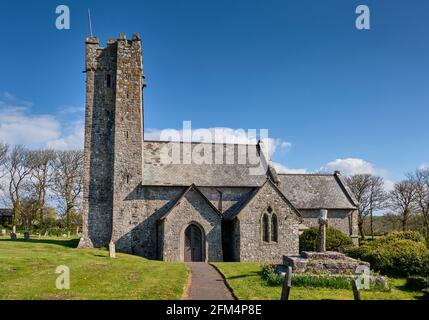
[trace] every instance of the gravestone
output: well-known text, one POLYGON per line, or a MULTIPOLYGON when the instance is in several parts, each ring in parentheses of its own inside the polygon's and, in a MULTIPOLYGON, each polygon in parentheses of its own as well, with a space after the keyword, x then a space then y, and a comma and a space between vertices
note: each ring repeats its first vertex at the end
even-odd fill
POLYGON ((327 217, 328 212, 325 208, 320 210, 319 223, 319 229, 317 245, 317 251, 320 252, 326 252, 326 230, 328 222, 328 218, 327 217))
POLYGON ((112 240, 109 244, 109 254, 110 258, 116 258, 116 256, 115 245, 113 241, 112 240))
POLYGON ((2 229, 1 234, 3 236, 7 235, 6 234, 6 230, 4 229, 2 229))
POLYGON ((24 240, 26 241, 30 240, 30 233, 28 232, 24 232, 24 240))
POLYGON ((14 241, 17 240, 17 234, 12 232, 10 235, 12 241, 13 239, 14 241))

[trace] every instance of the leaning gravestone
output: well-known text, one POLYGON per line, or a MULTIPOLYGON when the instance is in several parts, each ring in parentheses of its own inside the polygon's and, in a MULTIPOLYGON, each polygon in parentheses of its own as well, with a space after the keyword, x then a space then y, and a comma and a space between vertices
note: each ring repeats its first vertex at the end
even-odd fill
POLYGON ((24 240, 26 241, 30 240, 30 233, 29 232, 25 232, 24 235, 24 240))

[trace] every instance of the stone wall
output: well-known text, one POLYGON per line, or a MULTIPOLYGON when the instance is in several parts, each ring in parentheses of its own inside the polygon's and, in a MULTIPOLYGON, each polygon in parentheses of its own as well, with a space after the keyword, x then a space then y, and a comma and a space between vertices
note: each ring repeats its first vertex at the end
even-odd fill
POLYGON ((253 188, 247 187, 216 187, 218 188, 210 187, 199 187, 200 191, 208 198, 215 207, 222 212, 224 212, 248 194, 253 188))
POLYGON ((83 192, 83 239, 80 243, 79 247, 103 246, 109 242, 112 230, 113 171, 114 145, 115 97, 115 91, 112 85, 108 86, 107 79, 109 75, 110 85, 116 81, 116 55, 117 47, 116 43, 111 43, 105 48, 100 48, 98 38, 92 37, 87 39, 86 46, 86 101, 85 124, 84 159, 83 192))
POLYGON ((235 255, 239 255, 239 261, 244 262, 281 262, 284 255, 294 255, 299 253, 299 227, 300 219, 290 205, 283 200, 283 199, 270 183, 266 183, 262 188, 246 207, 239 213, 234 224, 234 228, 239 234, 239 239, 237 239, 237 235, 233 235, 233 245, 237 246, 237 241, 240 247, 235 249, 235 255), (270 205, 277 216, 278 226, 278 242, 265 243, 262 239, 261 219, 262 215, 270 205))
POLYGON ((121 35, 117 42, 117 55, 115 115, 114 164, 113 199, 113 216, 112 241, 116 242, 116 247, 120 250, 132 253, 132 236, 131 231, 134 227, 133 222, 133 215, 138 215, 140 202, 129 196, 137 192, 142 180, 142 146, 143 142, 142 107, 143 74, 141 41, 138 36, 133 36, 131 41, 126 40, 125 36, 121 35))
POLYGON ((201 196, 197 191, 191 189, 180 202, 167 216, 163 223, 163 248, 162 259, 166 261, 184 261, 184 234, 186 229, 190 224, 194 224, 203 230, 203 255, 206 262, 223 261, 222 242, 221 218, 207 202, 201 196))
MULTIPOLYGON (((357 227, 356 214, 355 210, 328 210, 328 225, 341 231, 345 234, 353 237, 353 236, 357 235, 357 227)), ((303 224, 308 227, 318 227, 318 221, 320 213, 320 210, 312 210, 300 209, 300 212, 303 218, 303 224)))

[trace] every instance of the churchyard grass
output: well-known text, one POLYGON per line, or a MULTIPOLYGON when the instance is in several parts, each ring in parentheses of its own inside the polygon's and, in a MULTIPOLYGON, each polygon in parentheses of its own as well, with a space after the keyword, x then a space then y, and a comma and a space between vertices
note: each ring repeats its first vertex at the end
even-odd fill
MULTIPOLYGON (((258 263, 213 263, 224 275, 229 285, 239 299, 252 300, 279 300, 281 293, 281 286, 269 286, 262 278, 262 265, 258 263)), ((352 290, 344 289, 322 288, 297 287, 292 286, 290 296, 290 300, 353 300, 353 294, 352 290)), ((390 279, 391 287, 391 291, 362 291, 361 295, 363 300, 412 300, 421 298, 423 294, 420 292, 411 291, 405 288, 406 279, 390 279)))
POLYGON ((125 254, 117 253, 115 259, 109 258, 107 250, 97 249, 75 249, 78 239, 56 238, 44 238, 40 239, 11 241, 9 237, 0 237, 0 299, 128 299, 132 300, 141 299, 180 299, 188 276, 187 267, 181 263, 173 263, 154 261, 150 261, 140 257, 125 254), (70 290, 60 290, 56 288, 56 280, 59 275, 55 273, 56 267, 62 265, 70 267, 70 290))

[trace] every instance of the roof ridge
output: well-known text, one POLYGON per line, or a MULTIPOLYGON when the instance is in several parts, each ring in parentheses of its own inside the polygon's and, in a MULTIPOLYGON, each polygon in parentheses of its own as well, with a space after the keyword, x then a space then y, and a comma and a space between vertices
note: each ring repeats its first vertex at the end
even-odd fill
POLYGON ((257 141, 256 143, 238 143, 218 142, 214 142, 194 141, 189 141, 191 142, 183 141, 175 141, 157 140, 144 140, 144 142, 153 143, 153 142, 160 143, 179 143, 184 144, 182 143, 200 144, 219 145, 235 145, 252 146, 256 146, 258 145, 257 141))
POLYGON ((335 175, 336 174, 324 173, 278 173, 278 175, 285 176, 287 175, 292 176, 323 176, 334 177, 335 175))

